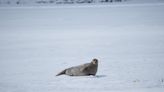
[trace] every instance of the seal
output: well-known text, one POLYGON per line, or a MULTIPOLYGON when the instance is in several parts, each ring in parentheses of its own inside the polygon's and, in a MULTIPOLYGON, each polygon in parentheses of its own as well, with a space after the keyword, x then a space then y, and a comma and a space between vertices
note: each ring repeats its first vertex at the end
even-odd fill
POLYGON ((74 76, 88 76, 92 75, 95 76, 97 72, 98 68, 98 59, 94 58, 90 63, 88 63, 76 66, 65 69, 56 75, 57 76, 65 74, 65 75, 74 76))

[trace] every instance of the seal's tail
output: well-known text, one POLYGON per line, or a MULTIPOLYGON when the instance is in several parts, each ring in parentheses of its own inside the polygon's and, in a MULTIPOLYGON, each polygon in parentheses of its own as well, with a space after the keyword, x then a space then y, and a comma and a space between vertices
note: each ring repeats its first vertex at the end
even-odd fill
POLYGON ((58 76, 66 73, 66 69, 62 71, 55 76, 58 76))

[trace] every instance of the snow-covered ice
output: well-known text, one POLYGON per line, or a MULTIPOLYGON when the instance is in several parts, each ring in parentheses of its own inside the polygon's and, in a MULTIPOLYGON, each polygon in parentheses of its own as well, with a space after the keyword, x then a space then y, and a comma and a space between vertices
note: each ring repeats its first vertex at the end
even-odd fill
POLYGON ((159 4, 127 5, 103 5, 87 7, 89 6, 75 7, 65 6, 59 7, 41 7, 7 8, 0 8, 0 92, 163 92, 164 90, 164 11, 164 3, 159 4), (97 76, 70 77, 65 75, 56 77, 55 75, 63 69, 68 67, 90 62, 94 58, 98 58, 100 61, 97 76))

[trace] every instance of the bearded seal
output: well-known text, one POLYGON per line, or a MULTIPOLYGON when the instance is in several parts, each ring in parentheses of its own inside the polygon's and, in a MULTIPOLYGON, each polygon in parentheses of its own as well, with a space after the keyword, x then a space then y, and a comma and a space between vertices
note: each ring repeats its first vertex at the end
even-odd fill
POLYGON ((74 76, 88 76, 92 75, 95 76, 97 72, 98 68, 98 59, 94 59, 89 63, 88 63, 76 66, 65 69, 56 75, 57 76, 65 74, 65 75, 74 76))

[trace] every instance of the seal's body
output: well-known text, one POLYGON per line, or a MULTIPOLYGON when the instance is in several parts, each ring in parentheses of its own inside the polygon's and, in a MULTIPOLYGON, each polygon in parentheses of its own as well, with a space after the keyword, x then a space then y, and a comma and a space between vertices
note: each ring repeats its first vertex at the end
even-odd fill
POLYGON ((97 71, 98 65, 98 60, 97 59, 93 59, 91 63, 87 63, 82 65, 71 67, 64 70, 55 76, 63 75, 61 74, 63 74, 71 76, 85 76, 94 75, 95 76, 97 71))

